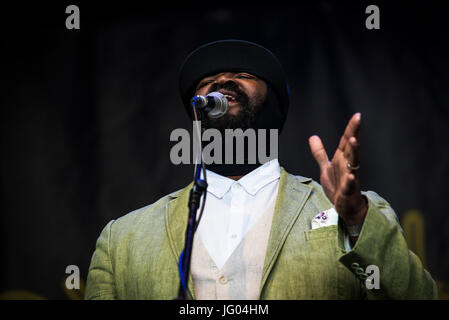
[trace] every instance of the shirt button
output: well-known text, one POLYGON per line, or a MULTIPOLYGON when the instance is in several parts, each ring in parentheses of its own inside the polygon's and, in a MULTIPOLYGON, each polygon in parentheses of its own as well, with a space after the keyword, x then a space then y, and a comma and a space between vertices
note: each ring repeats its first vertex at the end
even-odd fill
POLYGON ((230 236, 234 239, 238 237, 237 236, 236 234, 232 234, 232 236, 230 236))
POLYGON ((226 277, 222 275, 222 276, 219 277, 219 282, 222 284, 226 284, 228 281, 226 277))

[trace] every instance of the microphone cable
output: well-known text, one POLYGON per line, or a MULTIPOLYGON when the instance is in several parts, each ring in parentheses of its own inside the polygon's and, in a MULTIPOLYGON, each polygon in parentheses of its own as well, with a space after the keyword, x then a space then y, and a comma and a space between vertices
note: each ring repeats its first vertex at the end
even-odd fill
MULTIPOLYGON (((196 134, 198 135, 199 147, 199 152, 197 162, 194 168, 194 182, 201 180, 201 171, 203 172, 204 180, 207 186, 207 177, 205 165, 202 158, 201 130, 199 123, 198 115, 196 109, 194 101, 192 104, 193 111, 196 127, 196 134)), ((188 278, 188 274, 184 276, 184 267, 183 263, 184 255, 184 249, 181 253, 178 263, 178 266, 181 280, 181 284, 185 298, 190 297, 187 286, 188 278)), ((207 188, 202 195, 203 197, 200 210, 198 217, 195 217, 195 224, 193 230, 193 234, 195 234, 203 214, 206 200, 207 188)))

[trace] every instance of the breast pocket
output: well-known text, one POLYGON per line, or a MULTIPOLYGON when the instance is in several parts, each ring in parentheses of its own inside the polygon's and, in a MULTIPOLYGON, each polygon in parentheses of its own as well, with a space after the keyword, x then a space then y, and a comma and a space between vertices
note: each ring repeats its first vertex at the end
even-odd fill
POLYGON ((330 225, 332 226, 323 227, 311 230, 305 231, 305 235, 306 241, 304 254, 307 267, 307 276, 308 287, 311 288, 310 295, 315 299, 338 299, 338 279, 340 270, 338 258, 338 234, 337 225, 330 225))
MULTIPOLYGON (((330 225, 332 226, 328 226, 305 231, 305 236, 307 241, 310 241, 329 238, 329 239, 333 238, 337 241, 338 231, 337 230, 337 225, 330 225)), ((338 243, 336 242, 335 241, 335 245, 338 243)))

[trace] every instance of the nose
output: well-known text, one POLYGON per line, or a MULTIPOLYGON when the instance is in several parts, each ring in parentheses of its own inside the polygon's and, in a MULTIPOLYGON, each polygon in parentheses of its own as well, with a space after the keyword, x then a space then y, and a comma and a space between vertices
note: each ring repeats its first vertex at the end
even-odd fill
POLYGON ((228 81, 231 80, 232 80, 232 76, 229 74, 227 73, 223 73, 219 75, 215 80, 216 83, 223 84, 228 81))

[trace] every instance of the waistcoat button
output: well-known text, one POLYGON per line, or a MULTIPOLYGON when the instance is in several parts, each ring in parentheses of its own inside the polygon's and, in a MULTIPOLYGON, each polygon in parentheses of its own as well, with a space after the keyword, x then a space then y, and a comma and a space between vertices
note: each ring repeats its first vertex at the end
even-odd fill
POLYGON ((228 281, 226 277, 222 275, 222 276, 219 277, 219 282, 222 284, 226 284, 228 281))

